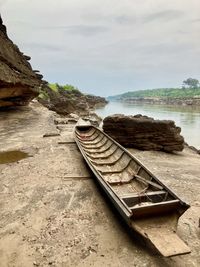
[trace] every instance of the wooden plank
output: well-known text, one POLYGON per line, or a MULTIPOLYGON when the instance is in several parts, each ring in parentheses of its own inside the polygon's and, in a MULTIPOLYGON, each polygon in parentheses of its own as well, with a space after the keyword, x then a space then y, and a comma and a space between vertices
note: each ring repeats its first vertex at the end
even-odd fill
POLYGON ((163 187, 159 185, 158 184, 144 178, 138 175, 133 176, 138 180, 144 183, 149 184, 156 188, 160 190, 163 190, 163 187))
POLYGON ((122 154, 119 156, 120 157, 112 161, 106 161, 98 162, 94 160, 92 160, 90 161, 98 165, 113 165, 121 159, 124 153, 122 150, 122 154))
MULTIPOLYGON (((98 143, 104 139, 105 138, 106 138, 103 134, 100 139, 94 142, 93 140, 87 141, 83 141, 84 145, 94 144, 92 145, 94 145, 98 143)), ((97 135, 98 138, 100 135, 97 135)), ((96 137, 95 139, 97 139, 96 137)))
POLYGON ((81 137, 77 135, 77 137, 80 143, 83 144, 86 142, 91 141, 92 141, 98 138, 100 136, 97 134, 92 137, 94 138, 85 137, 87 136, 81 137))
POLYGON ((81 179, 79 180, 86 179, 90 179, 93 177, 86 175, 88 176, 66 176, 62 177, 62 180, 66 181, 71 180, 69 181, 76 179, 81 179))
POLYGON ((113 151, 110 151, 112 152, 108 154, 100 153, 95 153, 97 152, 93 153, 97 155, 96 156, 92 155, 90 155, 90 154, 86 152, 86 155, 90 158, 95 159, 93 160, 98 159, 105 159, 110 157, 111 156, 117 151, 118 148, 117 145, 113 151))
POLYGON ((58 144, 75 144, 77 142, 73 141, 59 141, 58 144))
POLYGON ((167 229, 162 229, 164 228, 158 230, 158 228, 153 228, 146 230, 145 233, 150 241, 157 250, 165 257, 176 256, 176 255, 187 254, 191 252, 190 248, 182 241, 176 233, 167 229))
POLYGON ((104 150, 95 151, 93 148, 92 152, 90 149, 86 149, 83 147, 84 150, 89 153, 98 153, 96 154, 101 153, 103 153, 109 150, 114 144, 112 143, 111 142, 107 148, 106 146, 104 150))
POLYGON ((117 178, 116 176, 114 177, 110 176, 112 177, 109 179, 107 178, 106 180, 109 184, 113 186, 114 185, 116 185, 129 184, 132 179, 132 177, 128 177, 127 179, 120 178, 119 175, 117 178))
POLYGON ((125 166, 120 169, 107 170, 103 170, 99 168, 97 167, 99 166, 96 166, 97 170, 101 172, 103 174, 109 174, 116 173, 120 173, 126 169, 129 165, 132 159, 130 158, 125 164, 125 166))
POLYGON ((86 144, 82 144, 83 147, 87 149, 91 149, 89 148, 93 149, 97 149, 103 147, 105 144, 106 146, 106 143, 110 140, 106 139, 103 141, 104 142, 99 145, 92 144, 88 145, 86 144))
POLYGON ((94 130, 89 133, 89 134, 85 132, 81 132, 81 134, 77 131, 76 130, 77 135, 81 138, 84 137, 88 137, 86 138, 93 136, 91 135, 95 135, 93 134, 97 131, 93 129, 94 130))
POLYGON ((160 194, 167 193, 167 191, 161 190, 159 191, 153 191, 140 194, 141 193, 133 193, 120 195, 120 196, 122 199, 127 198, 137 197, 139 194, 139 196, 143 196, 145 195, 149 196, 157 194, 159 195, 160 194))
POLYGON ((151 192, 145 193, 141 193, 135 194, 131 196, 127 197, 122 197, 122 199, 126 204, 130 206, 132 202, 136 204, 141 202, 152 201, 152 203, 157 203, 163 201, 164 198, 166 194, 169 194, 166 191, 162 190, 160 191, 151 192))
POLYGON ((148 205, 144 206, 137 206, 129 207, 131 210, 134 218, 144 217, 149 216, 163 214, 170 212, 177 209, 180 205, 180 201, 177 199, 175 200, 165 201, 157 203, 149 203, 148 205))

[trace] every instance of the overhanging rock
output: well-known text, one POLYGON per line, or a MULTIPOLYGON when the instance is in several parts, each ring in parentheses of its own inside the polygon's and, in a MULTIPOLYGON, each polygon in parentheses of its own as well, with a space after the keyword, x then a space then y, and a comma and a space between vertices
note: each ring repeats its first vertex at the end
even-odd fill
POLYGON ((31 66, 28 60, 30 60, 30 57, 23 54, 19 49, 8 37, 6 28, 0 16, 0 107, 24 105, 28 104, 29 101, 39 94, 40 88, 44 82, 41 75, 33 71, 31 66))

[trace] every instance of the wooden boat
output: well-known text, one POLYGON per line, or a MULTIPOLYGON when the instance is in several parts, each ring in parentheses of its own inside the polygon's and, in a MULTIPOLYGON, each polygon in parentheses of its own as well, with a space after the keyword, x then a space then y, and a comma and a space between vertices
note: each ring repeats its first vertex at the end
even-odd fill
POLYGON ((190 253, 189 247, 180 239, 176 233, 177 225, 179 217, 190 207, 184 202, 154 175, 136 158, 123 147, 106 134, 96 127, 88 125, 80 126, 75 126, 75 140, 83 156, 99 183, 115 206, 120 213, 132 229, 136 231, 164 256, 166 257, 190 253))

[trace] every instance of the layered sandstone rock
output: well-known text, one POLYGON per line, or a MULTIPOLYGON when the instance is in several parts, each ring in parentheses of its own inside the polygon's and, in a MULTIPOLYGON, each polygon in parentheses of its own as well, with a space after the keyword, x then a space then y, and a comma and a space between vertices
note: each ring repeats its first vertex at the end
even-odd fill
POLYGON ((127 116, 119 114, 117 114, 110 116, 106 117, 103 122, 103 130, 108 134, 114 139, 122 145, 126 147, 132 147, 137 148, 143 150, 159 150, 168 152, 177 151, 182 151, 184 147, 184 138, 180 135, 181 129, 175 125, 174 121, 168 120, 155 120, 149 117, 140 115, 131 116, 127 116))
POLYGON ((103 97, 91 95, 87 95, 85 96, 89 106, 91 109, 104 106, 109 103, 108 102, 104 97, 103 97))
POLYGON ((46 86, 44 87, 42 91, 42 95, 39 96, 38 101, 51 110, 52 110, 58 113, 58 114, 67 115, 71 113, 75 113, 83 116, 85 115, 89 115, 91 109, 93 109, 99 106, 102 106, 107 104, 108 103, 105 98, 97 96, 89 95, 85 95, 78 90, 79 89, 69 90, 64 90, 63 87, 58 85, 57 87, 57 91, 53 91, 50 87, 46 86))
POLYGON ((25 105, 33 98, 38 95, 40 87, 44 82, 40 79, 42 79, 42 75, 37 73, 37 71, 33 71, 31 66, 28 60, 30 60, 30 57, 23 54, 15 44, 8 38, 6 28, 0 16, 0 107, 14 106, 19 105, 25 105))
POLYGON ((67 115, 71 113, 76 113, 81 115, 86 114, 88 113, 89 107, 87 102, 83 94, 78 90, 70 90, 68 91, 58 87, 58 91, 54 91, 50 88, 47 86, 43 88, 42 92, 43 96, 39 95, 38 101, 49 109, 54 111, 58 113, 58 114, 67 115))

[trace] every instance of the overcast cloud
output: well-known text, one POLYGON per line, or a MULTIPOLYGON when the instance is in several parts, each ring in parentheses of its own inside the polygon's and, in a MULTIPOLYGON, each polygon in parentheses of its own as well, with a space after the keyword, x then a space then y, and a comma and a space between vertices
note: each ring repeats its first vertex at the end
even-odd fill
POLYGON ((34 69, 39 69, 46 80, 63 84, 68 83, 75 85, 85 92, 101 95, 112 95, 127 91, 150 88, 169 87, 180 86, 183 80, 189 77, 200 78, 200 0, 125 0, 121 1, 115 0, 103 1, 91 0, 33 0, 0 0, 0 10, 4 22, 7 27, 9 37, 17 44, 22 51, 31 56, 31 63, 34 69))

